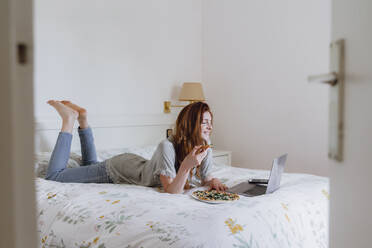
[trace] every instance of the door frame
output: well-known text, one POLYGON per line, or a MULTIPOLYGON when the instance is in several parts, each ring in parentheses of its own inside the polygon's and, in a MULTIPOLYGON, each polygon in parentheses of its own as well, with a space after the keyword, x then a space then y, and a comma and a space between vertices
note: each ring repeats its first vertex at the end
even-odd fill
POLYGON ((0 152, 2 173, 0 173, 0 194, 2 199, 0 206, 0 218, 3 222, 0 226, 0 247, 28 247, 32 248, 37 246, 36 210, 33 157, 34 153, 34 122, 33 97, 33 1, 23 0, 2 0, 0 4, 0 109, 1 116, 0 129, 0 152), (23 48, 27 61, 23 64, 18 63, 17 57, 18 45, 23 48))

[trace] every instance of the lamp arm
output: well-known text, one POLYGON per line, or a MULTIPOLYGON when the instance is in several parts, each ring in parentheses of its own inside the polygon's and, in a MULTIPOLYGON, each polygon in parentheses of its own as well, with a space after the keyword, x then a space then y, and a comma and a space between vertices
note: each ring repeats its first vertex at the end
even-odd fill
POLYGON ((186 105, 172 105, 169 107, 184 107, 188 105, 186 105))
POLYGON ((164 104, 164 113, 170 113, 171 111, 171 107, 184 107, 187 105, 172 105, 170 101, 165 101, 164 104))

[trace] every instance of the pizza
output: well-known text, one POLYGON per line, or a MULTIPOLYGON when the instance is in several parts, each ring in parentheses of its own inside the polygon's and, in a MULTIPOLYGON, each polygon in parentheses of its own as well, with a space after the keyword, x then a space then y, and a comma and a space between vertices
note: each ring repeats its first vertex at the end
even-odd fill
POLYGON ((200 191, 202 190, 197 190, 192 193, 192 195, 198 199, 203 201, 214 202, 226 202, 238 200, 240 199, 239 195, 234 193, 223 192, 219 192, 216 190, 208 190, 200 191))
POLYGON ((209 148, 211 148, 211 145, 205 145, 203 146, 202 146, 198 149, 196 153, 198 154, 203 152, 209 148))

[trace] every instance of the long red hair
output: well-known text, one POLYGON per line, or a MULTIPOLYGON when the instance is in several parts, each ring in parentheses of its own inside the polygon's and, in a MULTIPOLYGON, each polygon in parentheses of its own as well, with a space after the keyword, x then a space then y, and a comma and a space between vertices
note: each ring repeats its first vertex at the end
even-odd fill
POLYGON ((188 105, 182 109, 177 118, 176 122, 175 131, 173 137, 176 156, 177 161, 176 166, 176 171, 184 159, 191 151, 195 146, 202 145, 207 145, 207 143, 201 136, 201 126, 203 119, 203 115, 205 112, 209 112, 212 118, 212 124, 213 122, 213 115, 207 103, 201 102, 196 102, 188 105))

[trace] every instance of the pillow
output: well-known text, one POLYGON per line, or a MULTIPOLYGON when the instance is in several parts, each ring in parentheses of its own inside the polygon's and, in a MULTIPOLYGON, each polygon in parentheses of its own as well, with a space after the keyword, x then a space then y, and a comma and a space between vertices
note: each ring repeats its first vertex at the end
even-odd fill
MULTIPOLYGON (((112 157, 119 154, 126 153, 133 153, 143 157, 149 160, 151 158, 157 147, 158 146, 147 146, 143 147, 135 147, 127 148, 111 149, 101 150, 97 151, 97 161, 103 161, 112 157)), ((50 158, 52 152, 40 152, 35 155, 35 176, 45 178, 50 158)), ((82 160, 81 157, 81 152, 79 150, 70 153, 70 157, 67 164, 67 168, 75 168, 80 166, 82 160)))
POLYGON ((157 147, 158 146, 145 146, 143 147, 133 147, 127 148, 111 149, 101 150, 97 151, 97 157, 99 161, 103 161, 119 154, 128 153, 132 153, 140 156, 148 160, 150 160, 157 147))
MULTIPOLYGON (((49 162, 51 156, 51 152, 40 152, 35 155, 35 165, 34 172, 36 177, 40 177, 45 178, 46 175, 49 162)), ((75 168, 80 166, 81 161, 81 157, 80 155, 75 153, 71 153, 67 165, 68 168, 75 168)))

